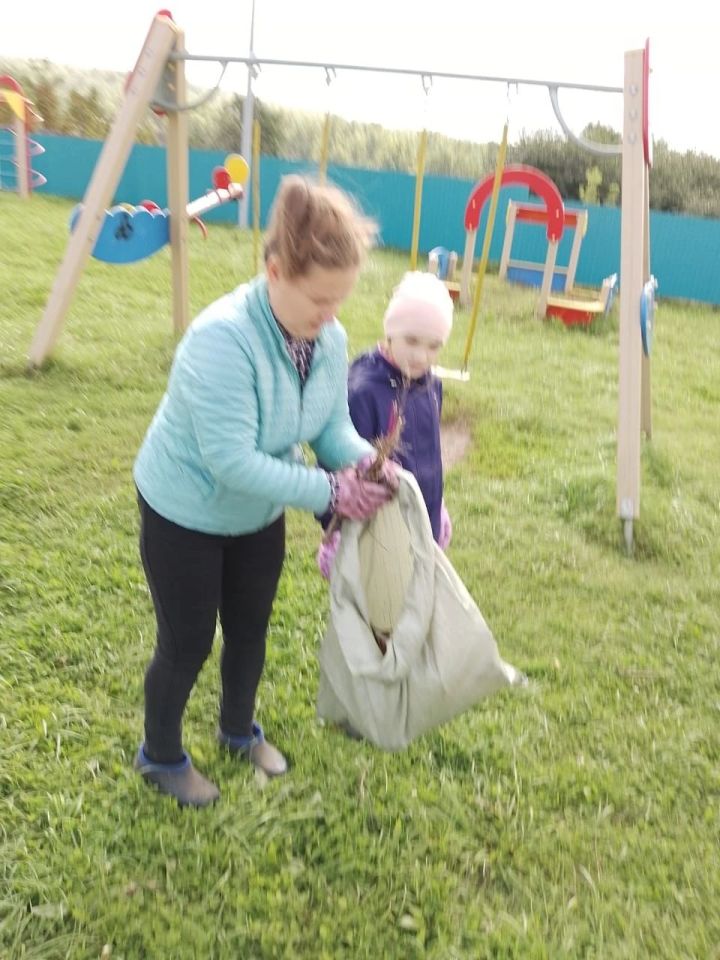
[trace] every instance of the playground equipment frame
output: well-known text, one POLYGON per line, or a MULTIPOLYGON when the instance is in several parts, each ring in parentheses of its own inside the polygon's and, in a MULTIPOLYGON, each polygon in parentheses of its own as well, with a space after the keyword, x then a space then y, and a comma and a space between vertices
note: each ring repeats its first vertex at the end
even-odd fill
POLYGON ((45 148, 30 138, 33 121, 41 122, 42 118, 36 113, 31 103, 25 96, 20 84, 7 74, 0 77, 0 104, 7 104, 12 114, 12 125, 6 128, 14 140, 13 160, 7 162, 14 164, 16 176, 16 192, 22 199, 27 199, 35 188, 47 183, 45 177, 32 169, 31 158, 45 152, 45 148))
MULTIPOLYGON (((193 105, 186 101, 185 62, 217 61, 223 70, 232 62, 246 65, 251 79, 261 67, 276 65, 336 72, 345 70, 420 77, 424 90, 433 78, 547 87, 556 116, 567 135, 571 134, 559 110, 558 93, 559 88, 623 94, 624 110, 623 144, 609 147, 578 140, 588 149, 622 154, 622 197, 619 398, 617 512, 624 525, 626 543, 632 544, 632 521, 639 516, 640 430, 651 436, 649 354, 643 351, 638 315, 643 290, 649 281, 649 167, 652 161, 648 121, 649 40, 643 49, 625 53, 624 87, 606 86, 533 79, 361 65, 261 58, 189 54, 184 47, 184 34, 165 11, 158 12, 153 19, 135 67, 129 79, 124 98, 87 189, 80 218, 74 230, 29 351, 29 366, 40 367, 54 346, 83 269, 104 221, 105 212, 129 155, 141 116, 148 106, 161 107, 168 115, 167 164, 174 329, 181 334, 189 323, 188 220, 186 214, 189 186, 187 112, 193 105)), ((547 297, 553 264, 542 286, 547 297)), ((253 149, 253 169, 259 155, 253 149)))
MULTIPOLYGON (((511 255, 515 226, 518 221, 545 225, 547 215, 545 209, 537 204, 510 200, 507 206, 506 229, 498 275, 501 280, 506 280, 539 286, 544 272, 543 264, 527 261, 512 260, 511 255), (524 272, 535 276, 536 280, 522 277, 524 272)), ((588 215, 586 210, 566 208, 564 212, 564 228, 573 230, 572 246, 567 267, 555 265, 550 291, 556 291, 561 283, 560 292, 570 293, 574 286, 582 239, 587 231, 588 215)))
MULTIPOLYGON (((187 111, 204 102, 216 91, 228 65, 234 63, 244 64, 249 72, 248 92, 252 102, 252 79, 262 67, 282 66, 322 70, 326 77, 341 71, 355 71, 419 77, 425 91, 435 78, 547 87, 554 110, 559 113, 558 90, 562 88, 608 93, 623 93, 619 87, 511 77, 354 64, 272 59, 254 56, 230 56, 188 53, 184 45, 184 33, 162 9, 154 17, 136 65, 131 75, 122 105, 107 139, 85 195, 82 214, 77 224, 29 352, 29 365, 36 368, 42 365, 56 342, 80 275, 100 230, 107 206, 116 187, 130 151, 133 137, 143 111, 148 106, 162 109, 168 115, 167 165, 173 278, 173 321, 176 332, 182 332, 189 323, 188 304, 187 220, 184 215, 188 194, 188 158, 187 111), (197 103, 188 103, 186 97, 185 62, 217 62, 222 70, 215 87, 197 103)), ((254 160, 249 173, 253 177, 254 160)))

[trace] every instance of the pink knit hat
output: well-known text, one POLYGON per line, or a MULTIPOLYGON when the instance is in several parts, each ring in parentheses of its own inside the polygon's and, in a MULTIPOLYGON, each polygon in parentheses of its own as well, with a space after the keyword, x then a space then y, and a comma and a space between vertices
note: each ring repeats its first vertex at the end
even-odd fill
POLYGON ((384 315, 384 329, 387 340, 400 335, 422 337, 439 340, 444 344, 450 335, 453 318, 453 303, 445 284, 433 274, 416 271, 406 273, 395 290, 384 315))

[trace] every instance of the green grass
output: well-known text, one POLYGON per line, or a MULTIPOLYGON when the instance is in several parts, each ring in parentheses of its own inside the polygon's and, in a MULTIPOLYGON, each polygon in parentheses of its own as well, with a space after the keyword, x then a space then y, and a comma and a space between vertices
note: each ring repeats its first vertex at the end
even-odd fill
MULTIPOLYGON (((290 513, 287 562, 271 626, 267 667, 259 694, 258 717, 293 763, 288 778, 264 785, 216 750, 217 648, 189 701, 186 743, 198 765, 220 785, 223 799, 211 811, 183 811, 146 787, 130 768, 141 733, 143 671, 152 651, 154 620, 137 553, 137 517, 130 467, 164 387, 174 345, 169 316, 170 269, 167 250, 142 265, 111 267, 92 261, 84 273, 52 362, 36 377, 25 374, 25 356, 66 243, 69 203, 35 196, 28 204, 3 194, 0 198, 0 528, 0 956, 4 958, 99 958, 106 943, 115 958, 550 958, 720 958, 720 693, 718 665, 720 626, 720 427, 720 317, 714 309, 661 302, 653 356, 653 440, 643 445, 641 510, 634 558, 626 555, 615 510, 615 437, 617 410, 617 315, 588 332, 533 321, 534 294, 487 280, 468 384, 446 382, 445 419, 465 424, 473 435, 469 454, 447 475, 447 499, 456 531, 449 555, 489 621, 504 656, 531 676, 529 690, 499 694, 399 754, 385 754, 318 725, 314 715, 319 645, 327 612, 326 589, 313 564, 319 531, 311 517, 290 513)), ((251 239, 241 232, 214 226, 206 242, 191 234, 192 312, 250 275, 251 239)), ((378 252, 343 312, 353 354, 377 338, 384 304, 407 261, 391 252, 378 252)), ((461 357, 468 317, 461 312, 442 363, 455 367, 461 357)))

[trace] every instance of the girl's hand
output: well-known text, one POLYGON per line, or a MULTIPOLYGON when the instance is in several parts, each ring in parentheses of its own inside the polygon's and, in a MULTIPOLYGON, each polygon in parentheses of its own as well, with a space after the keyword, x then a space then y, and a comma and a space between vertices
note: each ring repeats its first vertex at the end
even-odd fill
POLYGON ((449 545, 452 538, 452 522, 443 499, 441 506, 440 528, 438 544, 444 552, 449 545))
POLYGON ((340 544, 341 534, 339 530, 335 530, 328 539, 321 542, 316 555, 316 563, 323 577, 329 581, 336 554, 340 544))

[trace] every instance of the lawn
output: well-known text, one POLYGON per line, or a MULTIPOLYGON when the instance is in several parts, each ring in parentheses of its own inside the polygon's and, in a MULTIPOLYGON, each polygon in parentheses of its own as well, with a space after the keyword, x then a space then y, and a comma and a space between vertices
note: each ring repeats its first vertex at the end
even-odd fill
MULTIPOLYGON (((319 529, 310 516, 290 512, 287 560, 270 630, 267 667, 259 694, 258 717, 293 764, 289 776, 266 784, 215 748, 218 644, 189 703, 185 742, 198 766, 221 787, 222 800, 209 811, 182 810, 146 786, 130 768, 142 732, 143 674, 153 647, 154 618, 137 551, 138 520, 131 474, 133 458, 165 385, 173 351, 168 250, 136 266, 87 265, 52 361, 37 376, 26 375, 25 357, 67 241, 68 201, 0 195, 0 787, 0 957, 12 960, 183 958, 519 958, 720 958, 720 481, 720 314, 713 308, 660 301, 653 354, 653 439, 643 444, 641 505, 634 556, 627 556, 615 510, 618 309, 588 332, 533 320, 534 294, 487 278, 468 382, 445 385, 445 420, 471 437, 465 455, 446 472, 446 498, 456 531, 449 555, 493 630, 503 656, 530 676, 529 688, 501 693, 394 755, 321 726, 314 715, 319 649, 328 607, 326 588, 314 564, 319 529)), ((191 234, 192 313, 250 275, 252 244, 247 232, 212 226, 207 240, 191 234)), ((391 251, 377 251, 342 314, 354 355, 379 335, 383 305, 408 260, 391 251)), ((469 317, 461 312, 442 363, 458 365, 469 317)))

